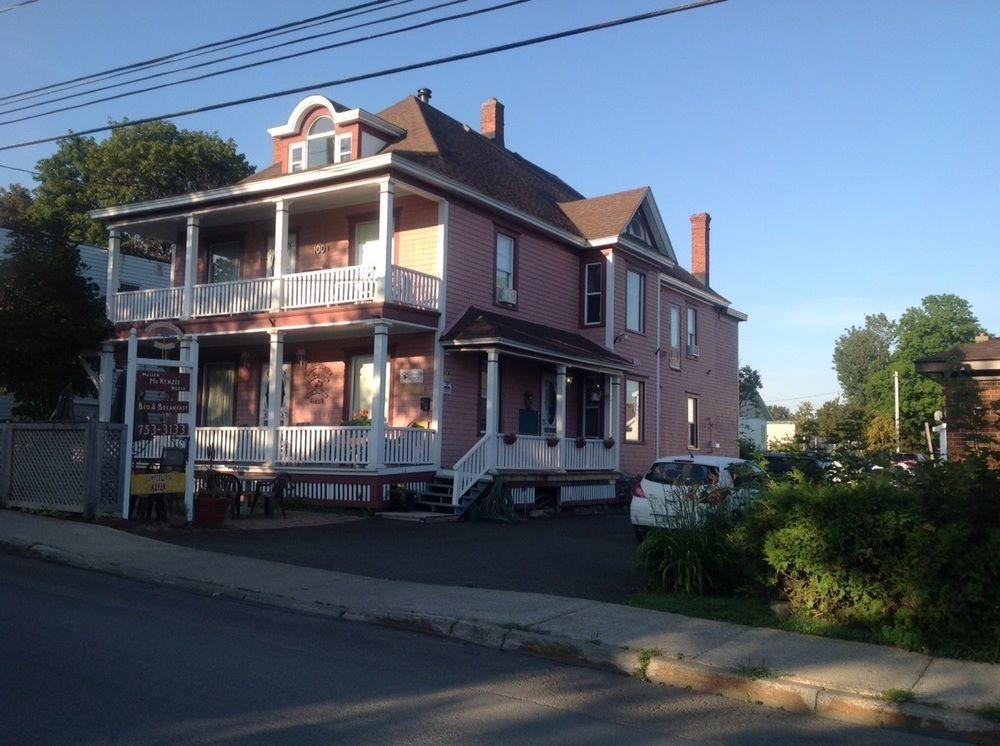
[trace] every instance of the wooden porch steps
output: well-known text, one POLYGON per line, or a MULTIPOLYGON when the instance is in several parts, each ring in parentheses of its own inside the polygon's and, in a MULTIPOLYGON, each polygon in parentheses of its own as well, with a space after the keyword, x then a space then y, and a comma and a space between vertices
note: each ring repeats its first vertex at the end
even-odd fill
POLYGON ((485 487, 491 483, 488 479, 481 480, 461 498, 459 505, 454 505, 452 501, 454 483, 453 474, 437 472, 434 477, 419 494, 413 505, 413 509, 428 512, 459 516, 477 499, 485 487))

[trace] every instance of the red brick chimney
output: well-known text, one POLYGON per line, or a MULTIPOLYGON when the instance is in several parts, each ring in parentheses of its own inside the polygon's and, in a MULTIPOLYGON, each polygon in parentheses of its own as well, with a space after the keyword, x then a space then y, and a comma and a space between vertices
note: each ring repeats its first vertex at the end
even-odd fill
POLYGON ((504 107, 502 103, 492 97, 482 105, 481 126, 481 132, 483 136, 494 141, 499 147, 504 147, 504 107))
POLYGON ((708 213, 703 212, 690 217, 692 234, 691 241, 691 262, 693 275, 705 285, 709 286, 709 274, 710 254, 709 227, 711 218, 708 213))

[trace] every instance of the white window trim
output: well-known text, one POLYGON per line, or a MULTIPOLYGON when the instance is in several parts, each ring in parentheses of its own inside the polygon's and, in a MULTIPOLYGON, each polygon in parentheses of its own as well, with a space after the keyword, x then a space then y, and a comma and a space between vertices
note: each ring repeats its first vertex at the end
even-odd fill
POLYGON ((288 169, 289 173, 297 173, 306 170, 305 154, 306 150, 305 142, 301 141, 289 144, 288 149, 288 169), (298 148, 298 158, 293 154, 298 148), (296 170, 295 166, 298 166, 298 170, 296 170))
POLYGON ((585 326, 593 326, 600 325, 603 320, 603 262, 589 262, 584 264, 584 297, 583 318, 585 326), (601 300, 601 304, 598 309, 598 319, 594 321, 588 319, 589 299, 593 295, 597 295, 601 300), (598 267, 598 286, 596 290, 589 287, 589 269, 594 266, 598 267))
POLYGON ((627 331, 639 333, 644 333, 645 329, 645 274, 629 268, 626 273, 625 326, 627 331), (639 289, 638 326, 633 326, 629 324, 629 310, 631 303, 631 299, 629 279, 633 274, 639 278, 639 289))
POLYGON ((688 347, 697 347, 698 343, 698 313, 697 309, 691 307, 687 307, 686 332, 686 339, 688 347), (692 319, 694 322, 692 325, 692 319))
POLYGON ((353 144, 353 138, 352 133, 335 134, 335 142, 334 155, 335 163, 348 162, 353 159, 351 156, 353 144), (347 160, 343 159, 343 143, 347 143, 347 160))
POLYGON ((691 426, 694 425, 694 441, 700 440, 700 433, 699 412, 700 406, 699 397, 689 395, 687 398, 687 414, 688 434, 687 432, 688 447, 692 449, 698 449, 700 445, 696 442, 692 442, 691 434, 692 436, 691 426), (692 402, 694 406, 692 411, 692 402))

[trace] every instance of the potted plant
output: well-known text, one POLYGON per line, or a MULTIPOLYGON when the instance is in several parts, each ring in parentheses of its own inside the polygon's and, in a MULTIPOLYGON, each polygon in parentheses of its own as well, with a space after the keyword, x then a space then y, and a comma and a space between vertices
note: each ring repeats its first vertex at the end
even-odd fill
POLYGON ((575 439, 575 447, 578 449, 583 449, 586 445, 586 439, 584 436, 580 436, 575 439))
POLYGON ((612 449, 615 444, 615 440, 612 436, 607 438, 605 438, 603 442, 605 449, 612 449))
POLYGON ((351 426, 371 426, 371 416, 369 410, 363 409, 352 415, 352 417, 344 423, 344 425, 351 426))
POLYGON ((197 490, 194 500, 194 524, 204 528, 215 529, 222 528, 229 510, 231 502, 228 498, 221 495, 217 482, 211 474, 205 479, 204 486, 197 490))
POLYGON ((508 432, 503 435, 503 442, 507 445, 512 445, 516 443, 517 439, 517 434, 512 432, 508 432))
POLYGON ((553 436, 549 436, 546 440, 546 445, 550 448, 554 448, 558 446, 560 442, 560 438, 553 436))

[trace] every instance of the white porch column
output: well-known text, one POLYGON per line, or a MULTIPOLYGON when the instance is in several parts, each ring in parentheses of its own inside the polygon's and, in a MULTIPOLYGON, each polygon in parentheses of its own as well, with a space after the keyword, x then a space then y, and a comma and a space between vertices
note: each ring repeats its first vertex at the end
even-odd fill
POLYGON ((497 445, 496 443, 499 429, 499 354, 497 350, 488 350, 487 355, 486 425, 485 434, 491 437, 493 441, 487 452, 487 465, 491 468, 496 465, 497 445))
POLYGON ((284 333, 279 331, 270 331, 269 336, 269 355, 267 407, 268 451, 268 460, 275 465, 280 459, 278 429, 280 425, 284 351, 283 347, 284 339, 284 333))
POLYGON ((120 269, 121 263, 120 240, 120 231, 115 228, 109 228, 108 245, 107 283, 106 292, 106 316, 113 324, 116 320, 115 315, 115 297, 120 285, 120 269))
POLYGON ((182 307, 182 320, 190 319, 193 313, 194 287, 197 273, 200 229, 200 220, 198 216, 190 215, 187 220, 184 284, 182 307))
POLYGON ((388 323, 376 323, 374 333, 373 358, 373 373, 374 393, 371 412, 371 422, 369 442, 368 446, 369 468, 373 470, 379 469, 383 466, 384 460, 386 425, 386 409, 388 389, 387 371, 388 353, 388 323))
POLYGON ((617 436, 613 425, 614 407, 614 403, 613 382, 614 376, 605 374, 603 384, 603 403, 604 415, 603 432, 605 438, 617 436))
POLYGON ((280 200, 275 203, 275 218, 272 281, 271 308, 272 313, 280 311, 284 301, 283 296, 283 278, 287 261, 289 230, 289 206, 287 201, 280 200))
POLYGON ((621 420, 622 406, 622 400, 621 377, 616 375, 611 377, 611 433, 610 437, 614 437, 614 442, 615 464, 617 469, 620 465, 620 452, 622 437, 622 424, 621 420))
POLYGON ((102 344, 99 374, 99 402, 98 421, 103 422, 109 422, 111 413, 115 364, 114 359, 114 346, 110 343, 102 344))
POLYGON ((186 464, 185 493, 185 501, 187 520, 192 523, 194 519, 195 467, 197 451, 197 435, 196 431, 197 417, 198 386, 199 343, 196 335, 181 340, 180 360, 189 364, 189 390, 188 394, 189 410, 187 415, 188 433, 188 456, 186 464))
POLYGON ((376 267, 376 301, 392 302, 392 286, 391 277, 393 250, 394 224, 394 193, 395 185, 393 181, 388 180, 379 184, 379 244, 383 250, 379 255, 376 267))
MULTIPOLYGON (((556 371, 556 408, 555 417, 556 437, 561 441, 565 440, 566 434, 566 402, 567 368, 565 365, 558 365, 556 371)), ((559 465, 560 468, 565 468, 565 444, 561 442, 558 447, 559 465)))

